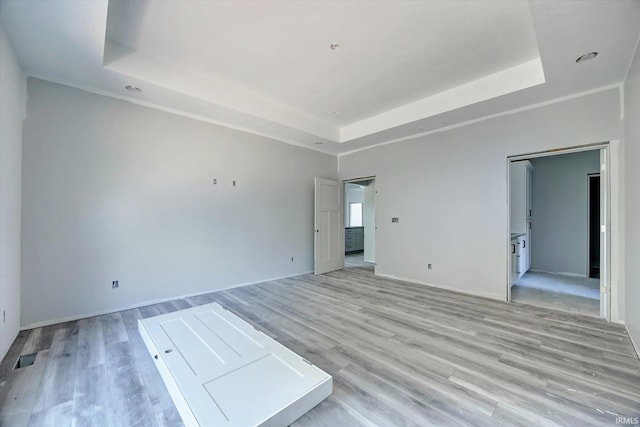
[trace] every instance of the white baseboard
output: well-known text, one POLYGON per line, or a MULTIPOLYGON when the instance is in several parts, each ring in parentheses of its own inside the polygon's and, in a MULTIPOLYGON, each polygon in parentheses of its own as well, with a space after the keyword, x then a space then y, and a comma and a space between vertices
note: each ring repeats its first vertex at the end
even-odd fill
POLYGON ((460 289, 448 286, 419 281, 414 279, 406 278, 393 275, 377 273, 375 274, 378 276, 395 280, 403 281, 412 283, 441 289, 468 295, 481 297, 501 301, 506 301, 506 295, 498 294, 475 292, 460 289))
POLYGON ((587 278, 587 275, 568 272, 553 272, 549 271, 530 268, 529 272, 530 271, 534 272, 551 274, 556 275, 562 275, 566 276, 583 278, 587 278))
POLYGON ((629 331, 628 326, 627 328, 625 324, 625 328, 636 353, 636 356, 639 360, 640 358, 640 348, 636 343, 633 338, 633 337, 629 331))
POLYGON ((313 271, 308 271, 293 275, 270 278, 257 281, 235 284, 224 288, 193 293, 177 296, 145 301, 124 307, 107 309, 98 311, 78 314, 55 319, 36 322, 20 327, 20 331, 48 326, 56 324, 109 314, 166 302, 176 300, 222 291, 229 290, 241 287, 253 285, 261 283, 279 280, 313 273, 313 271))

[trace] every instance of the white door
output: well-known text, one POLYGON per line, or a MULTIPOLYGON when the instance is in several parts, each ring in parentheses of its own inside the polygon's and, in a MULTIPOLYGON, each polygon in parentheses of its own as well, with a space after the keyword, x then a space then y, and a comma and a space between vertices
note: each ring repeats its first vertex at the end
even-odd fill
POLYGON ((314 236, 314 274, 320 274, 344 268, 344 231, 342 207, 343 191, 341 182, 315 177, 314 236))
POLYGON ((289 425, 332 393, 332 377, 323 371, 216 303, 212 303, 153 317, 139 320, 139 331, 153 359, 186 426, 217 426, 232 427, 289 425))

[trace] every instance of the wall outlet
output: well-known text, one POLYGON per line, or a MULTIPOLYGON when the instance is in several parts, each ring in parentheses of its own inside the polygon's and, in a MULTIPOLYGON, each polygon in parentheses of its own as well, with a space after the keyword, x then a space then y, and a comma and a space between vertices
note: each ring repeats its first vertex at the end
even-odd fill
POLYGON ((294 257, 291 257, 291 262, 294 262, 294 257))
POLYGON ((6 310, 3 310, 3 323, 6 323, 6 310))
POLYGON ((217 185, 217 179, 215 178, 212 179, 212 184, 215 185, 217 185))
POLYGON ((119 288, 119 281, 117 280, 113 281, 112 282, 112 289, 119 288))
POLYGON ((236 181, 234 180, 233 179, 232 184, 235 188, 236 184, 236 181))
POLYGON ((392 223, 399 223, 399 218, 397 217, 392 217, 392 223))
POLYGON ((427 268, 430 270, 432 269, 432 265, 433 264, 429 263, 427 268))

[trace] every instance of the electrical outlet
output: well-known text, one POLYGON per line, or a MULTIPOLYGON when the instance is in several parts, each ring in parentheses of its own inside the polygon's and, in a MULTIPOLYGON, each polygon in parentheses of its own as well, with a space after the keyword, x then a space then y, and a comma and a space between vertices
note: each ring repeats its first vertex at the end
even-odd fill
POLYGON ((6 310, 3 310, 3 323, 6 323, 6 310))
POLYGON ((432 265, 430 262, 428 265, 428 269, 431 270, 432 269, 432 265))
POLYGON ((212 184, 215 185, 217 185, 217 179, 215 178, 212 179, 212 184))
POLYGON ((392 223, 399 223, 399 218, 397 217, 392 217, 392 223))
POLYGON ((112 289, 119 288, 119 281, 117 280, 113 281, 112 282, 112 289))
POLYGON ((291 257, 291 262, 294 262, 294 257, 291 257))
POLYGON ((233 179, 232 184, 235 188, 236 184, 236 181, 234 180, 233 179))

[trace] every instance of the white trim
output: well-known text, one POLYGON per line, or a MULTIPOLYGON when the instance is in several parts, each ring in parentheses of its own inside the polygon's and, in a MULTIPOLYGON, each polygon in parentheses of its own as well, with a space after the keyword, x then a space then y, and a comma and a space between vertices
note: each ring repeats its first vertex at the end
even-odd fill
POLYGON ((621 324, 625 325, 625 329, 629 337, 633 347, 636 353, 636 356, 639 360, 640 358, 640 346, 637 345, 633 339, 632 335, 630 334, 628 329, 626 326, 625 322, 621 323, 621 324))
POLYGON ((506 230, 507 242, 507 252, 509 255, 507 259, 507 283, 506 302, 511 302, 512 300, 513 275, 512 268, 512 261, 511 256, 514 255, 515 247, 512 242, 511 233, 512 228, 511 225, 511 164, 512 162, 507 156, 506 161, 506 179, 507 185, 506 198, 507 220, 506 224, 507 228, 506 230))
POLYGON ((553 272, 544 270, 534 269, 530 269, 530 271, 534 272, 550 274, 555 275, 561 275, 565 276, 583 278, 587 278, 586 274, 582 274, 567 272, 553 272))
POLYGON ((72 321, 124 311, 156 304, 198 296, 252 285, 290 278, 313 273, 313 270, 288 276, 283 276, 236 284, 220 289, 198 292, 177 296, 145 301, 138 303, 129 306, 92 312, 68 316, 66 317, 36 322, 20 327, 21 331, 52 325, 65 322, 72 321))
POLYGON ((453 287, 426 282, 421 281, 387 274, 376 273, 376 275, 381 277, 426 286, 445 290, 461 294, 491 299, 502 302, 506 302, 503 294, 501 294, 473 292, 453 287))
POLYGON ((623 121, 625 117, 625 107, 624 92, 625 92, 624 88, 624 84, 621 84, 619 88, 620 111, 620 120, 623 121))
POLYGON ((640 35, 636 43, 636 46, 633 53, 630 58, 625 75, 625 76, 622 82, 623 84, 627 81, 629 73, 633 64, 635 57, 640 51, 639 46, 640 48, 640 35))
POLYGON ((609 147, 610 142, 596 142, 596 143, 557 149, 523 154, 519 155, 509 156, 507 158, 510 162, 546 157, 583 152, 588 151, 593 151, 605 149, 609 147))
POLYGON ((550 100, 528 105, 482 117, 427 131, 420 133, 394 139, 382 142, 368 146, 336 154, 338 158, 358 152, 373 148, 398 142, 416 139, 421 137, 454 129, 470 125, 502 116, 509 115, 544 107, 565 101, 570 100, 621 87, 624 83, 617 83, 557 98, 550 100))

